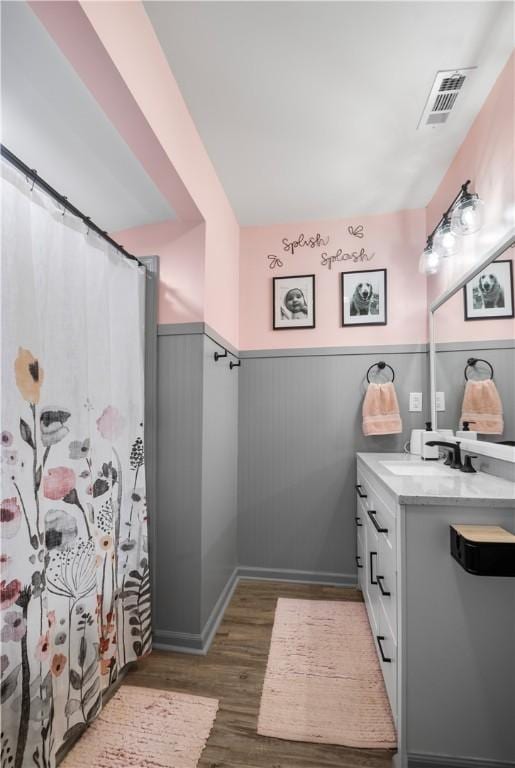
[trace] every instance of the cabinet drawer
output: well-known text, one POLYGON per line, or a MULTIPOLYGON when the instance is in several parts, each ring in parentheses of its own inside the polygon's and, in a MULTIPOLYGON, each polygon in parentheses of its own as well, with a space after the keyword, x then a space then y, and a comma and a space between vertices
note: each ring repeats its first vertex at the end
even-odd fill
POLYGON ((362 476, 358 474, 357 478, 357 482, 355 488, 358 500, 365 506, 366 506, 369 495, 369 491, 367 483, 362 476))
POLYGON ((366 479, 362 475, 358 474, 358 481, 356 485, 357 501, 357 508, 360 515, 366 514, 374 525, 375 529, 388 539, 393 550, 395 543, 395 538, 396 520, 395 515, 388 505, 366 479))
POLYGON ((366 507, 362 501, 358 499, 356 506, 356 512, 355 519, 356 525, 358 532, 362 531, 366 523, 367 514, 366 513, 366 507))
POLYGON ((383 558, 389 561, 389 569, 396 570, 395 530, 396 526, 394 518, 377 504, 375 507, 367 508, 365 512, 360 513, 361 517, 366 517, 367 530, 369 528, 375 532, 377 539, 385 545, 383 548, 383 558))
POLYGON ((374 526, 379 536, 387 541, 392 552, 395 550, 395 540, 396 522, 395 518, 379 499, 372 493, 369 497, 370 501, 367 510, 367 515, 374 526))

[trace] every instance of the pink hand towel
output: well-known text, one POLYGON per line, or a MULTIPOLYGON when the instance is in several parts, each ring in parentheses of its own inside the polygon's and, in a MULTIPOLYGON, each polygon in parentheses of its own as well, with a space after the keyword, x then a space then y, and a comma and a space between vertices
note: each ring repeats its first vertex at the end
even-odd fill
POLYGON ((365 436, 393 434, 399 434, 402 430, 402 424, 396 392, 392 382, 382 384, 372 383, 368 385, 363 404, 363 432, 365 436))
POLYGON ((486 380, 470 380, 466 383, 462 409, 461 422, 467 421, 471 423, 471 430, 481 433, 502 434, 504 429, 502 402, 495 384, 492 379, 486 380))

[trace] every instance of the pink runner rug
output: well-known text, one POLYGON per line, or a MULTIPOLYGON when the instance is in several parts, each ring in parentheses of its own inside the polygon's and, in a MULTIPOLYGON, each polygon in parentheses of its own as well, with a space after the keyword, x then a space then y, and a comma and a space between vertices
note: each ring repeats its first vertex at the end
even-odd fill
POLYGON ((211 731, 218 707, 218 700, 128 685, 122 685, 61 764, 65 768, 152 768, 195 768, 211 731))
POLYGON ((262 695, 257 729, 259 734, 283 739, 366 748, 396 748, 396 732, 364 604, 356 602, 316 601, 279 598, 277 605, 272 637, 262 695))

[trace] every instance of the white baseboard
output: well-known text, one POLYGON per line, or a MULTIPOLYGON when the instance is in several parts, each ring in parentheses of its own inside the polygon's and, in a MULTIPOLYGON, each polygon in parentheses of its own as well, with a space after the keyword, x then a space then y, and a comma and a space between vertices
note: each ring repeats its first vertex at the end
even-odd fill
POLYGON ((357 587, 357 580, 355 575, 329 572, 307 571, 288 569, 279 569, 245 566, 239 566, 238 571, 239 579, 247 579, 269 581, 279 581, 291 583, 300 583, 320 585, 330 585, 353 588, 357 587))
POLYGON ((201 635, 202 641, 202 647, 207 654, 214 637, 223 618, 226 609, 229 604, 238 583, 239 579, 238 567, 236 567, 228 580, 217 601, 205 625, 201 635))

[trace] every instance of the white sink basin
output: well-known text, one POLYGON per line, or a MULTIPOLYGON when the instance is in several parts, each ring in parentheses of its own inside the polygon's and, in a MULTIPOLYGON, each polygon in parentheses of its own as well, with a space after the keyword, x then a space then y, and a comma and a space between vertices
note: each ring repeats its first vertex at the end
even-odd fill
POLYGON ((389 471, 398 476, 453 476, 458 470, 453 470, 445 466, 431 462, 425 463, 411 463, 400 461, 381 461, 380 463, 389 471))

